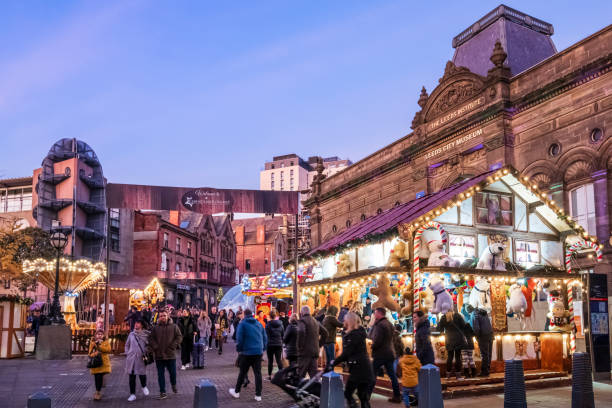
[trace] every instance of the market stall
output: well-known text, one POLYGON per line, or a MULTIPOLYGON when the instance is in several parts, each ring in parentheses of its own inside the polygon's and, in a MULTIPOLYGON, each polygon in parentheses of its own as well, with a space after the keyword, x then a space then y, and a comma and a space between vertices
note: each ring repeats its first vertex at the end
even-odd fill
MULTIPOLYGON (((474 308, 486 310, 495 332, 492 357, 492 371, 503 371, 503 359, 522 358, 526 369, 569 370, 571 352, 585 350, 584 297, 589 274, 601 259, 601 245, 532 182, 509 166, 473 177, 433 194, 397 206, 349 228, 311 251, 299 266, 301 274, 310 274, 300 285, 300 300, 315 309, 330 305, 343 306, 350 302, 363 305, 366 297, 373 299, 373 309, 381 305, 389 310, 389 318, 403 327, 403 341, 412 344, 412 311, 423 310, 434 328, 441 315, 450 310, 460 312, 469 323, 474 308)), ((446 355, 444 336, 434 331, 432 337, 437 364, 444 370, 446 355)), ((479 361, 477 342, 475 354, 479 361)), ((294 269, 288 264, 288 273, 294 269)))
POLYGON ((292 291, 293 280, 289 271, 280 269, 268 275, 252 277, 244 276, 240 284, 243 294, 253 298, 252 304, 255 306, 255 313, 262 310, 266 316, 273 306, 280 312, 284 312, 289 313, 290 300, 293 296, 292 291))

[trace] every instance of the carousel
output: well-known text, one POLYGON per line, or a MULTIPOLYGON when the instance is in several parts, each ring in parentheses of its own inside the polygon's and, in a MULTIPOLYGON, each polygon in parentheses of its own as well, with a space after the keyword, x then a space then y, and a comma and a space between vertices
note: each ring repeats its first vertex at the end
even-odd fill
MULTIPOLYGON (((413 330, 412 313, 420 309, 426 314, 434 330, 431 335, 436 363, 444 374, 446 358, 445 339, 435 328, 442 314, 452 310, 461 313, 467 322, 471 322, 470 310, 486 310, 495 331, 491 367, 492 372, 503 372, 504 359, 522 359, 526 370, 544 370, 567 373, 571 367, 571 353, 586 350, 588 332, 586 291, 590 276, 602 258, 602 245, 532 182, 509 166, 471 178, 430 195, 406 203, 364 220, 310 251, 299 266, 300 275, 308 276, 299 284, 300 302, 316 309, 331 305, 344 306, 349 302, 364 305, 367 297, 373 300, 372 309, 381 306, 389 311, 388 318, 403 327, 403 342, 412 347, 413 330)), ((476 341, 474 354, 478 365, 480 355, 476 341)), ((294 266, 287 265, 290 273, 294 266)))
MULTIPOLYGON (((66 258, 61 258, 59 262, 59 286, 63 303, 62 309, 66 323, 73 329, 77 327, 77 322, 75 306, 75 299, 80 293, 96 284, 106 276, 106 265, 102 262, 93 263, 84 259, 74 261, 66 258)), ((56 264, 55 260, 36 259, 32 261, 27 260, 23 262, 22 268, 24 273, 33 277, 39 282, 51 290, 54 290, 55 280, 56 264)))
POLYGON ((255 312, 262 310, 266 316, 274 304, 277 310, 288 313, 289 309, 290 301, 293 296, 292 287, 293 283, 292 272, 286 270, 280 269, 273 272, 269 275, 250 277, 246 274, 243 278, 240 285, 242 294, 250 298, 252 297, 255 305, 255 312))

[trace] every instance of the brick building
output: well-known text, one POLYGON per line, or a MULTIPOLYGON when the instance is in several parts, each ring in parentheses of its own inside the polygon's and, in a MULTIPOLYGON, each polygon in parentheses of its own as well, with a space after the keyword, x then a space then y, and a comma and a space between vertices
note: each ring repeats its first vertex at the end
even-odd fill
POLYGON ((612 201, 612 140, 609 136, 612 122, 612 24, 558 53, 552 41, 553 26, 505 6, 499 6, 452 40, 456 51, 453 60, 448 62, 438 83, 429 94, 424 87, 417 102, 421 110, 415 114, 411 133, 361 160, 341 172, 326 178, 322 175, 313 185, 313 195, 305 204, 310 213, 313 246, 328 241, 349 226, 397 205, 448 187, 457 181, 509 164, 531 179, 543 193, 551 197, 604 245, 604 261, 596 266, 596 272, 609 273, 612 250, 609 244, 612 201))
POLYGON ((219 287, 227 288, 236 284, 235 261, 235 244, 229 216, 215 217, 193 213, 165 212, 153 212, 135 211, 134 218, 133 273, 135 277, 160 278, 166 292, 166 301, 177 306, 192 305, 201 307, 209 301, 211 305, 216 302, 215 296, 219 287))
POLYGON ((286 217, 278 216, 274 217, 262 217, 238 220, 231 221, 235 233, 236 247, 236 267, 239 271, 241 275, 246 274, 253 276, 265 275, 278 268, 282 265, 283 260, 286 259, 286 246, 282 231, 286 228, 286 217))

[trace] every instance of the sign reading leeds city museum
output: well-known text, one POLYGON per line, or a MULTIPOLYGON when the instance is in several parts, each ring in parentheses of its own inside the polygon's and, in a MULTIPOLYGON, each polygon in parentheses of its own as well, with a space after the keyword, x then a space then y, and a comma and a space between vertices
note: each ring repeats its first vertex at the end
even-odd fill
POLYGON ((474 138, 483 134, 483 130, 481 128, 457 139, 448 143, 439 148, 434 149, 429 152, 424 156, 426 160, 449 150, 456 148, 458 148, 463 144, 469 141, 474 138))
POLYGON ((285 214, 296 214, 298 210, 298 191, 231 190, 227 189, 170 187, 142 185, 114 184, 108 183, 107 192, 107 208, 124 208, 148 210, 166 210, 175 211, 186 210, 205 214, 228 213, 262 213, 285 214))

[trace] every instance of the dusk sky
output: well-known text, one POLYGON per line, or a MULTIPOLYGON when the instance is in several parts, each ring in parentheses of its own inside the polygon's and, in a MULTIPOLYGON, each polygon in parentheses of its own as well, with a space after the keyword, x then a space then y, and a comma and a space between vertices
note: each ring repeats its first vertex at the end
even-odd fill
MULTIPOLYGON (((74 137, 86 141, 97 152, 109 181, 122 183, 229 188, 259 188, 259 170, 275 155, 296 153, 305 158, 312 155, 337 156, 357 161, 408 133, 422 85, 432 91, 453 53, 451 39, 500 3, 496 1, 189 1, 163 2, 122 0, 116 2, 22 1, 2 2, 0 33, 0 178, 32 175, 55 140, 74 137)), ((559 51, 612 23, 612 1, 530 1, 510 1, 505 4, 555 25, 554 44, 559 51)))

